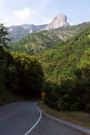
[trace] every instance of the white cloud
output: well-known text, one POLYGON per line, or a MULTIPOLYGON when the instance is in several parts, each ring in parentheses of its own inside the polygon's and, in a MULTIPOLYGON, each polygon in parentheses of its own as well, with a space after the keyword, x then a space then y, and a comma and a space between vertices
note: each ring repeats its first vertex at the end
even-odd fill
POLYGON ((13 11, 13 13, 16 17, 20 19, 31 18, 35 13, 35 11, 29 8, 24 8, 21 10, 17 11, 13 11))
MULTIPOLYGON (((50 18, 43 16, 43 14, 44 6, 48 4, 45 4, 45 1, 39 4, 39 3, 38 1, 39 7, 39 9, 36 7, 31 8, 31 5, 29 4, 25 6, 24 5, 20 7, 15 5, 15 7, 12 3, 13 6, 11 6, 9 2, 11 1, 9 0, 0 0, 0 22, 4 23, 7 26, 13 25, 28 24, 37 24, 35 25, 41 24, 45 24, 50 22, 50 18)), ((20 2, 19 3, 22 1, 22 3, 27 1, 26 0, 15 0, 18 2, 16 3, 20 2)))

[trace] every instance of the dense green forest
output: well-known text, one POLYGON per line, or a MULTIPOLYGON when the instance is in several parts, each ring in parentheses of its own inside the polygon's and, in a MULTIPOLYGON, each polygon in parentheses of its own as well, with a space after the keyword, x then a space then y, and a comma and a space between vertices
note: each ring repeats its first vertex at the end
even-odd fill
MULTIPOLYGON (((46 104, 55 109, 63 111, 75 111, 80 110, 90 112, 90 23, 83 23, 83 24, 55 30, 38 32, 39 33, 34 33, 21 40, 20 41, 13 44, 9 45, 10 48, 8 53, 8 57, 5 56, 4 60, 5 59, 9 57, 9 64, 5 66, 5 70, 8 71, 8 76, 4 71, 6 79, 6 83, 3 82, 4 78, 1 79, 1 84, 12 93, 15 93, 21 95, 28 95, 28 92, 30 98, 33 96, 37 96, 40 92, 39 90, 43 88, 46 92, 45 101, 46 104)), ((1 47, 5 54, 6 56, 6 50, 2 47, 1 47)), ((2 73, 2 68, 0 68, 2 73)))
POLYGON ((41 51, 47 49, 45 48, 50 48, 54 46, 55 44, 56 43, 61 40, 59 38, 54 32, 42 31, 44 32, 33 33, 21 40, 15 43, 10 44, 9 46, 11 50, 15 51, 24 52, 30 54, 35 54, 40 52, 41 51))
POLYGON ((10 72, 8 72, 9 68, 10 60, 11 62, 11 57, 9 53, 4 50, 2 46, 0 46, 0 105, 7 102, 11 102, 11 101, 15 100, 16 97, 7 89, 6 84, 7 86, 8 77, 7 77, 10 72))
POLYGON ((17 97, 32 98, 38 97, 40 94, 40 90, 41 92, 44 76, 43 71, 40 63, 36 60, 30 57, 29 55, 20 53, 14 53, 16 52, 10 53, 7 45, 9 40, 11 39, 7 38, 8 33, 6 28, 1 24, 0 27, 0 105, 16 100, 17 100, 17 97))
POLYGON ((51 49, 49 49, 37 55, 38 59, 42 64, 44 69, 46 81, 45 86, 44 85, 47 95, 45 101, 49 106, 59 110, 72 110, 70 111, 77 110, 90 111, 90 26, 89 24, 86 28, 74 37, 71 39, 63 43, 62 43, 51 49))
POLYGON ((90 34, 89 35, 90 28, 90 24, 86 29, 81 32, 76 36, 71 39, 66 41, 67 42, 61 43, 57 45, 51 49, 48 49, 36 55, 36 56, 41 63, 42 63, 46 76, 47 81, 50 81, 56 83, 60 84, 58 83, 62 82, 59 80, 62 80, 66 78, 67 79, 72 79, 74 78, 73 74, 73 70, 75 70, 77 65, 80 61, 80 60, 84 54, 86 50, 90 47, 90 36, 89 38, 90 34))

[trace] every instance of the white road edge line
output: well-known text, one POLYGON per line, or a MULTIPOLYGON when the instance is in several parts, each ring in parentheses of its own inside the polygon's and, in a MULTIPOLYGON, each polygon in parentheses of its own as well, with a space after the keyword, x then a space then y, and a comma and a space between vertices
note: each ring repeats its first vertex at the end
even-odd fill
POLYGON ((40 110, 39 111, 40 115, 36 123, 23 135, 27 135, 31 133, 33 129, 37 126, 40 121, 42 117, 42 114, 40 110))

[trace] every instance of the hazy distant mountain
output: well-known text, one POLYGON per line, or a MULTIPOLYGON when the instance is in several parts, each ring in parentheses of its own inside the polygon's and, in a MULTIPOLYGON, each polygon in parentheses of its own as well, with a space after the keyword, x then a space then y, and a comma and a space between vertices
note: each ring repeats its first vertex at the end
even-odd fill
POLYGON ((38 26, 31 24, 33 25, 29 24, 23 24, 25 25, 11 26, 9 28, 10 37, 12 38, 12 41, 17 41, 21 39, 31 33, 40 31, 40 30, 45 28, 47 25, 38 25, 38 26))
POLYGON ((27 24, 17 26, 13 26, 9 27, 10 38, 11 37, 12 37, 12 41, 17 41, 21 39, 29 34, 34 32, 38 32, 44 30, 52 30, 53 29, 65 27, 69 25, 69 23, 67 21, 67 16, 66 16, 62 14, 58 15, 51 21, 51 23, 43 25, 39 25, 27 24))

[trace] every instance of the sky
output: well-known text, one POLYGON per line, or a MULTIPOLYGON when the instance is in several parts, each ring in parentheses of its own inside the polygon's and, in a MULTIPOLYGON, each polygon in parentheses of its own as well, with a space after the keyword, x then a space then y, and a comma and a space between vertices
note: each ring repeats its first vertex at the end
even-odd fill
POLYGON ((90 0, 0 0, 0 23, 4 23, 7 26, 15 25, 28 24, 36 24, 34 25, 45 24, 50 23, 53 18, 57 15, 62 13, 66 15, 68 19, 68 22, 73 25, 85 22, 90 21, 90 0))

